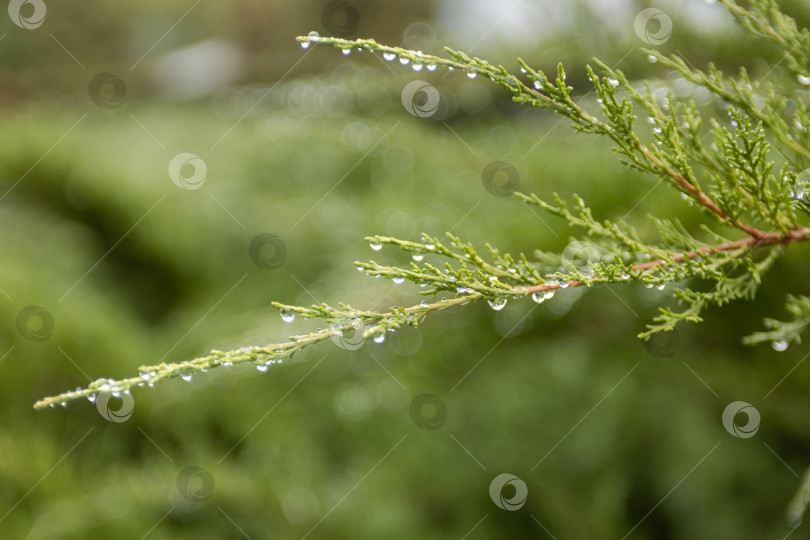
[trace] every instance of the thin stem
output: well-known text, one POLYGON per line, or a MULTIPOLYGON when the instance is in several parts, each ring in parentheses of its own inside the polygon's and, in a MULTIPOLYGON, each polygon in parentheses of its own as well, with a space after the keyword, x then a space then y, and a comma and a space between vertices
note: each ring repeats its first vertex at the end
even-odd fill
MULTIPOLYGON (((355 327, 350 321, 305 336, 292 338, 292 342, 268 345, 263 347, 249 347, 227 352, 214 350, 208 355, 185 362, 139 367, 140 376, 118 380, 108 379, 99 379, 84 388, 41 399, 34 404, 34 409, 40 409, 65 405, 70 401, 98 394, 102 392, 119 393, 128 392, 132 387, 146 385, 152 386, 157 382, 185 375, 191 375, 214 368, 251 362, 258 365, 271 361, 279 362, 308 346, 332 338, 338 332, 349 331, 355 327)), ((480 293, 472 293, 452 299, 445 299, 429 304, 422 304, 388 313, 378 313, 370 311, 361 311, 353 312, 354 317, 362 320, 362 326, 373 326, 363 336, 367 338, 374 334, 378 326, 403 315, 418 316, 483 298, 480 293)), ((273 301, 273 307, 284 309, 304 314, 311 313, 312 309, 285 305, 273 301)))
MULTIPOLYGON (((760 238, 750 237, 744 238, 733 242, 725 243, 679 254, 674 254, 669 261, 658 259, 630 267, 629 271, 633 273, 641 272, 672 263, 679 264, 687 260, 692 260, 702 256, 710 256, 715 253, 732 251, 782 243, 784 245, 796 242, 806 241, 810 235, 810 228, 802 227, 791 231, 786 235, 775 233, 764 233, 760 238)), ((552 283, 520 288, 525 295, 543 292, 564 288, 580 286, 585 283, 578 280, 570 280, 565 287, 559 283, 552 283)))

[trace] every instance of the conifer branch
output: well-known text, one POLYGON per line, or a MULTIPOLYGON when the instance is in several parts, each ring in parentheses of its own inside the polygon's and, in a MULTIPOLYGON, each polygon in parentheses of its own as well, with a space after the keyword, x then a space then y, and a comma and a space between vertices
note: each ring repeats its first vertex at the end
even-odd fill
MULTIPOLYGON (((407 280, 425 289, 420 294, 433 295, 448 291, 456 297, 380 312, 322 304, 307 308, 274 303, 286 321, 298 317, 323 320, 329 328, 290 338, 290 342, 225 352, 217 351, 191 361, 141 367, 139 376, 120 380, 100 379, 85 388, 41 400, 34 407, 42 408, 105 392, 116 393, 178 377, 186 378, 214 368, 251 362, 262 372, 306 347, 352 331, 360 332, 360 341, 385 339, 385 334, 404 325, 417 326, 429 313, 469 302, 485 300, 495 309, 502 309, 508 299, 528 295, 542 303, 562 288, 641 281, 649 287, 678 283, 672 293, 685 307, 680 313, 665 308, 640 336, 645 338, 685 321, 697 322, 706 305, 721 305, 736 299, 753 297, 766 271, 790 244, 808 240, 810 228, 799 224, 800 212, 807 213, 810 174, 803 166, 810 161, 806 106, 800 99, 794 125, 787 124, 785 100, 773 85, 763 98, 743 69, 737 79, 726 78, 710 64, 707 73, 689 66, 680 58, 646 50, 651 59, 682 74, 685 79, 729 103, 730 128, 690 103, 676 100, 670 94, 662 101, 645 85, 639 90, 622 72, 595 60, 600 76, 589 65, 586 71, 598 98, 599 112, 587 110, 591 104, 575 101, 562 64, 552 79, 519 58, 520 75, 511 74, 506 68, 446 47, 447 58, 379 44, 371 39, 350 40, 312 35, 296 38, 305 49, 315 44, 330 44, 340 49, 381 53, 387 62, 396 59, 418 71, 434 71, 439 66, 464 72, 472 79, 481 74, 507 90, 515 102, 553 111, 569 119, 575 130, 608 137, 626 165, 666 180, 685 198, 735 234, 745 233, 744 239, 725 238, 704 225, 699 239, 676 220, 650 218, 661 239, 651 243, 625 222, 598 221, 581 197, 571 209, 557 193, 551 203, 531 194, 515 194, 522 202, 539 207, 584 230, 587 236, 572 241, 588 255, 583 262, 565 254, 534 250, 534 262, 522 253, 514 257, 487 245, 483 255, 472 245, 449 233, 442 239, 424 234, 420 242, 380 236, 366 238, 376 251, 389 244, 412 256, 408 265, 385 266, 372 261, 355 263, 364 273, 401 283, 407 280), (634 106, 645 111, 653 134, 637 126, 634 106), (713 283, 708 290, 692 290, 686 280, 697 277, 713 283), (776 152, 781 156, 779 168, 772 156, 776 152), (711 146, 702 141, 711 134, 711 146)), ((721 0, 746 28, 786 49, 792 71, 807 73, 810 62, 810 38, 770 0, 754 0, 747 9, 732 0, 721 0)), ((767 331, 747 337, 747 343, 796 341, 810 323, 810 301, 805 297, 788 297, 788 310, 795 318, 790 323, 766 319, 767 331)))

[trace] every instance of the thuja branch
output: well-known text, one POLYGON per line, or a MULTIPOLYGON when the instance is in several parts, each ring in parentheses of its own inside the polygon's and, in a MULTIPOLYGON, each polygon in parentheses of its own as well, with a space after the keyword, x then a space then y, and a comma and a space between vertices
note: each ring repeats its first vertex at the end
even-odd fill
MULTIPOLYGON (((730 129, 711 117, 712 129, 705 131, 701 111, 692 103, 679 102, 668 95, 662 104, 646 84, 646 92, 636 89, 622 72, 595 60, 603 75, 586 68, 599 102, 600 113, 591 113, 573 98, 562 64, 553 79, 519 59, 521 76, 459 51, 445 47, 450 59, 380 44, 371 39, 349 40, 312 35, 297 38, 305 49, 316 43, 331 44, 345 51, 362 50, 382 53, 384 59, 411 66, 415 71, 434 71, 440 66, 465 72, 470 79, 482 74, 507 90, 515 102, 553 111, 568 118, 576 130, 608 137, 626 165, 657 176, 676 188, 690 204, 696 204, 721 223, 746 234, 745 239, 726 239, 704 226, 709 241, 697 239, 676 220, 650 218, 661 239, 650 243, 624 222, 598 222, 580 197, 572 210, 555 194, 556 205, 532 195, 517 194, 525 203, 538 205, 599 240, 587 248, 587 261, 573 261, 566 255, 535 250, 536 262, 521 254, 515 258, 487 245, 489 256, 481 256, 473 246, 448 233, 449 244, 423 234, 422 243, 381 236, 369 237, 373 250, 390 243, 410 254, 413 260, 407 267, 380 265, 373 261, 355 264, 367 274, 400 283, 408 280, 424 288, 422 294, 454 293, 456 297, 383 312, 357 310, 347 305, 300 307, 275 303, 285 321, 298 317, 324 320, 329 328, 290 338, 290 342, 209 354, 186 362, 141 367, 139 376, 120 380, 99 379, 87 387, 39 401, 35 406, 41 408, 104 392, 116 393, 178 377, 187 378, 213 368, 253 362, 261 372, 308 346, 354 331, 363 339, 383 340, 386 333, 404 325, 416 326, 430 312, 473 301, 487 300, 494 309, 502 309, 508 298, 529 295, 540 303, 559 289, 636 280, 660 288, 695 277, 714 283, 710 290, 696 291, 683 284, 671 293, 686 307, 679 314, 665 307, 642 337, 673 329, 680 321, 699 321, 703 307, 753 297, 765 272, 789 244, 807 240, 810 229, 799 224, 797 210, 807 211, 810 171, 802 171, 801 163, 810 159, 806 106, 799 98, 794 129, 787 126, 785 101, 772 86, 767 97, 757 96, 744 71, 737 80, 726 80, 712 67, 706 75, 675 57, 666 58, 650 50, 650 58, 683 73, 684 77, 729 103, 730 129), (648 112, 652 135, 635 127, 634 103, 648 112), (774 150, 783 156, 780 169, 770 157, 774 150), (755 248, 767 249, 766 257, 756 259, 755 248), (702 141, 711 133, 714 142, 708 148, 702 141)), ((750 11, 731 0, 721 0, 748 29, 786 48, 793 41, 775 37, 775 33, 794 38, 799 47, 786 51, 792 70, 808 68, 808 35, 769 0, 754 1, 750 11)), ((768 331, 749 337, 748 342, 769 340, 781 351, 810 324, 810 299, 790 296, 787 306, 795 321, 783 323, 772 319, 765 320, 768 331)))

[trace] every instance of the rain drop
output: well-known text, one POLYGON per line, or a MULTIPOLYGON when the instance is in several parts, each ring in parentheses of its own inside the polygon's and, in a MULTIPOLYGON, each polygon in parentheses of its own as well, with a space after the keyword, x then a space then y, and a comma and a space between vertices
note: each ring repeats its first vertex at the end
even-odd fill
POLYGON ((470 71, 468 72, 467 73, 467 77, 470 79, 475 79, 477 75, 474 71, 470 71))
POLYGON ((187 382, 191 382, 192 380, 192 375, 190 374, 184 374, 181 376, 183 380, 187 382))
POLYGON ((427 64, 426 67, 428 71, 435 71, 437 66, 435 65, 437 64, 427 64))
POLYGON ((409 58, 405 57, 400 57, 399 60, 400 64, 405 65, 406 65, 410 62, 409 58))
POLYGON ((544 297, 545 300, 551 299, 553 297, 555 293, 553 290, 550 290, 545 292, 544 297))
POLYGON ((345 55, 349 55, 351 53, 351 49, 342 49, 342 54, 345 55))
POLYGON ((543 302, 546 298, 545 299, 545 294, 541 292, 536 292, 532 294, 532 298, 534 302, 538 303, 538 304, 543 302))
POLYGON ((269 367, 265 364, 258 364, 257 366, 256 364, 256 369, 261 372, 267 372, 268 368, 269 367))
POLYGON ((373 339, 374 342, 379 344, 384 342, 385 340, 385 336, 384 334, 380 334, 376 336, 373 339))
POLYGON ((653 55, 648 55, 647 57, 648 61, 652 63, 655 63, 659 60, 653 55))
POLYGON ((488 303, 492 309, 498 311, 502 309, 506 306, 507 302, 507 301, 504 297, 503 299, 499 299, 495 301, 491 300, 488 300, 488 303))
POLYGON ((311 43, 306 41, 305 42, 301 42, 301 48, 303 49, 307 49, 310 47, 311 43))
POLYGON ((541 83, 539 81, 535 81, 534 84, 535 89, 540 90, 541 88, 541 83))
POLYGON ((89 394, 87 397, 88 401, 92 403, 94 403, 96 400, 96 395, 94 394, 89 394))
POLYGON ((294 313, 289 310, 285 309, 281 310, 280 315, 283 321, 289 323, 293 322, 294 318, 294 313))
POLYGON ((564 281, 559 284, 559 285, 561 289, 565 289, 569 287, 570 283, 569 281, 564 281))
POLYGON ((356 270, 359 272, 363 272, 364 268, 361 266, 356 266, 356 270))
POLYGON ((423 260, 424 259, 424 255, 420 253, 415 253, 412 255, 412 259, 417 262, 419 262, 423 260))
POLYGON ((798 75, 797 78, 800 83, 804 85, 810 85, 810 76, 800 75, 798 75))
POLYGON ((397 56, 393 53, 389 53, 387 53, 389 52, 383 53, 383 56, 384 60, 389 61, 393 61, 396 57, 397 56))
POLYGON ((665 289, 666 285, 665 283, 657 286, 657 290, 661 291, 665 289))
POLYGON ((308 37, 313 41, 318 41, 320 37, 318 32, 314 31, 310 31, 312 32, 309 32, 308 37))
POLYGON ((396 277, 392 278, 393 283, 398 284, 402 284, 405 280, 405 278, 403 277, 396 277))
POLYGON ((608 78, 607 81, 609 85, 613 87, 617 87, 619 85, 619 81, 615 79, 612 79, 608 78))
POLYGON ((784 340, 780 340, 776 341, 773 341, 771 345, 774 350, 778 352, 782 352, 786 350, 788 347, 788 342, 784 340))
POLYGON ((377 239, 372 239, 369 244, 372 250, 376 251, 380 251, 382 247, 382 243, 381 241, 377 239))
POLYGON ((421 71, 423 67, 424 66, 420 63, 413 63, 412 66, 413 70, 416 71, 421 71))

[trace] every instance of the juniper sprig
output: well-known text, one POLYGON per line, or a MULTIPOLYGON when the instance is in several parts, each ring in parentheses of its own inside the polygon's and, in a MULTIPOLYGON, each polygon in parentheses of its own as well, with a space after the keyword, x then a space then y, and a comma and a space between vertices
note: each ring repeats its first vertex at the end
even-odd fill
MULTIPOLYGON (((482 251, 451 233, 439 238, 424 233, 419 241, 379 236, 367 238, 374 251, 388 245, 411 256, 408 265, 385 266, 372 261, 354 263, 368 275, 417 285, 426 296, 446 295, 437 300, 381 311, 357 309, 346 304, 303 307, 273 303, 286 321, 297 317, 322 320, 327 328, 290 338, 288 342, 211 353, 193 360, 140 367, 140 375, 120 380, 99 379, 89 386, 37 401, 38 409, 105 392, 116 393, 178 377, 189 378, 208 369, 252 362, 262 372, 308 346, 355 332, 355 341, 384 340, 387 332, 421 323, 430 313, 470 302, 487 301, 493 309, 501 309, 507 301, 527 297, 539 303, 568 288, 621 284, 635 281, 667 290, 681 304, 681 309, 662 308, 640 337, 674 329, 679 322, 699 322, 704 308, 753 298, 767 271, 792 243, 807 241, 810 229, 805 225, 810 204, 810 159, 806 85, 810 84, 810 34, 777 8, 773 0, 753 0, 745 7, 733 0, 720 0, 753 36, 771 41, 783 50, 791 79, 764 83, 751 80, 744 68, 736 76, 725 75, 710 63, 703 71, 688 64, 682 57, 643 50, 650 61, 680 73, 686 81, 709 92, 727 114, 652 90, 650 83, 633 83, 624 72, 596 60, 585 68, 599 106, 576 100, 561 63, 552 77, 518 58, 519 73, 446 47, 448 58, 380 44, 372 39, 349 40, 312 34, 296 38, 304 48, 319 45, 378 54, 419 71, 445 68, 487 78, 505 89, 515 102, 535 108, 548 109, 569 119, 574 129, 610 140, 623 163, 669 184, 675 199, 703 213, 706 222, 697 230, 689 230, 676 219, 650 217, 657 237, 645 238, 627 222, 597 219, 584 199, 572 193, 573 204, 557 193, 547 201, 533 194, 514 193, 516 199, 561 218, 583 232, 561 254, 537 249, 530 256, 506 254, 487 244, 482 251)), ((765 318, 765 331, 746 336, 745 343, 770 342, 777 351, 799 342, 810 321, 810 297, 787 295, 787 309, 794 319, 788 323, 765 318)))

